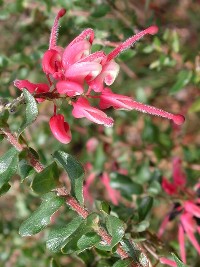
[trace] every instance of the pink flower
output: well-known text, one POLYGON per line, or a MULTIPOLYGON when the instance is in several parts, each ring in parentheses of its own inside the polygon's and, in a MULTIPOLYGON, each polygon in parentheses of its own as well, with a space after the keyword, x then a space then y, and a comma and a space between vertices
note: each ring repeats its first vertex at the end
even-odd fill
POLYGON ((54 115, 50 118, 49 125, 51 130, 55 138, 61 142, 61 143, 68 144, 71 140, 71 133, 70 128, 68 123, 64 121, 64 116, 60 114, 56 114, 58 115, 54 115))
MULTIPOLYGON (((44 93, 48 92, 50 89, 48 85, 44 83, 35 83, 37 84, 32 83, 27 80, 15 80, 14 82, 14 86, 21 90, 26 89, 32 94, 35 93, 35 94, 44 93)), ((36 98, 37 101, 39 102, 43 102, 45 99, 40 98, 36 98)))
POLYGON ((84 97, 79 97, 79 99, 75 102, 72 103, 73 107, 72 115, 76 118, 81 118, 85 117, 89 120, 98 124, 103 124, 104 126, 111 127, 113 126, 113 119, 109 117, 103 112, 102 111, 91 106, 90 105, 87 99, 83 98, 84 97))

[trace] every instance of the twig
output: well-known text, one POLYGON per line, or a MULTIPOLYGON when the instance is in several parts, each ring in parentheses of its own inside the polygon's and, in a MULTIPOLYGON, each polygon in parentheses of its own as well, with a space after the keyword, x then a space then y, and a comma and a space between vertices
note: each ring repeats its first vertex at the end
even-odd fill
POLYGON ((0 107, 0 114, 7 110, 9 110, 11 112, 18 106, 22 104, 24 104, 24 97, 23 92, 20 96, 13 100, 12 101, 12 102, 4 104, 1 104, 0 107))
MULTIPOLYGON (((85 219, 89 214, 89 212, 83 207, 79 204, 77 200, 73 197, 63 188, 58 188, 56 190, 59 196, 63 196, 66 200, 66 204, 72 209, 78 213, 81 217, 85 219)), ((19 143, 16 136, 9 131, 9 129, 1 129, 1 130, 4 134, 9 142, 19 151, 23 151, 26 147, 24 148, 22 144, 19 143)), ((29 154, 28 152, 29 161, 33 168, 39 173, 43 171, 44 169, 43 165, 41 164, 39 160, 37 160, 31 152, 29 154)), ((105 229, 100 226, 99 228, 98 226, 97 232, 102 239, 102 241, 106 242, 109 246, 110 245, 112 241, 112 237, 107 233, 105 229)), ((121 244, 118 244, 116 252, 121 258, 122 259, 129 258, 129 256, 127 252, 122 248, 121 244)), ((131 267, 138 267, 138 263, 131 263, 131 267)))

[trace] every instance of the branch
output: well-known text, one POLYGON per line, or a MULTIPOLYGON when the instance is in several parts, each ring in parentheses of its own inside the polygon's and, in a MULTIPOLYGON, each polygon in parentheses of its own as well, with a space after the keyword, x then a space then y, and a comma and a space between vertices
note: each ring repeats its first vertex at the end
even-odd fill
MULTIPOLYGON (((78 213, 81 217, 85 219, 89 214, 89 213, 85 208, 80 205, 76 199, 69 194, 68 193, 65 188, 60 188, 56 189, 58 195, 61 196, 65 197, 66 203, 69 207, 78 213)), ((26 147, 19 143, 17 138, 15 135, 11 133, 9 129, 1 129, 9 143, 12 145, 20 152, 28 148, 26 147)), ((38 161, 30 151, 28 154, 30 165, 39 173, 43 171, 44 169, 43 165, 41 164, 39 160, 38 161)), ((106 231, 105 229, 100 226, 97 230, 97 232, 102 239, 102 241, 103 241, 109 245, 111 244, 112 238, 106 231)), ((122 248, 121 244, 118 244, 116 252, 121 258, 122 259, 128 258, 129 256, 127 252, 122 248)), ((131 266, 133 267, 137 267, 142 266, 137 263, 132 263, 131 266)))
POLYGON ((20 96, 13 100, 9 103, 3 104, 0 105, 0 114, 7 110, 11 112, 13 112, 16 108, 17 107, 20 105, 26 103, 23 101, 25 101, 23 93, 20 96))

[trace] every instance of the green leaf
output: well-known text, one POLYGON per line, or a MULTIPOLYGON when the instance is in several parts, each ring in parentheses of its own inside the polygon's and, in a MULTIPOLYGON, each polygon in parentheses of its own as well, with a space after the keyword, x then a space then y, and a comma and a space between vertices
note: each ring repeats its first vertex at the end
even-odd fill
POLYGON ((131 265, 131 260, 129 259, 125 259, 123 260, 119 260, 116 262, 115 263, 112 267, 127 267, 131 266, 130 263, 131 265))
POLYGON ((32 182, 31 186, 34 191, 39 194, 42 194, 46 193, 55 188, 58 186, 59 176, 57 165, 54 161, 52 164, 51 164, 42 171, 42 172, 35 174, 34 178, 32 182))
POLYGON ((172 253, 174 260, 177 264, 177 267, 187 267, 187 265, 186 265, 173 253, 172 253))
POLYGON ((190 112, 199 112, 200 110, 200 98, 199 98, 195 101, 194 102, 190 108, 189 109, 190 112))
POLYGON ((23 92, 26 103, 25 117, 25 121, 22 124, 19 130, 18 131, 19 136, 25 129, 35 121, 38 115, 38 110, 36 101, 34 97, 25 89, 23 89, 23 92))
POLYGON ((124 239, 121 243, 121 244, 125 251, 127 251, 130 255, 132 259, 133 257, 134 262, 140 263, 143 266, 149 266, 149 261, 145 254, 144 254, 140 248, 136 243, 131 240, 124 239))
POLYGON ((32 166, 30 165, 29 164, 27 160, 23 159, 19 161, 18 168, 19 171, 18 172, 21 178, 21 181, 24 181, 24 179, 31 175, 35 172, 32 166))
POLYGON ((110 251, 113 247, 121 241, 124 235, 125 231, 125 226, 123 222, 118 218, 114 216, 110 215, 109 214, 106 218, 106 227, 108 231, 108 232, 111 236, 112 237, 112 241, 110 245, 107 245, 99 244, 96 246, 98 249, 110 251))
POLYGON ((179 91, 189 83, 191 79, 193 74, 192 71, 184 70, 183 70, 179 72, 176 83, 174 85, 170 90, 170 93, 173 94, 177 93, 179 91))
POLYGON ((99 4, 96 8, 95 6, 95 9, 91 14, 92 17, 99 18, 105 16, 110 10, 110 6, 106 4, 102 4, 102 2, 100 6, 99 4))
MULTIPOLYGON (((7 123, 7 121, 9 117, 9 113, 7 110, 1 113, 0 114, 0 128, 3 128, 8 126, 7 123)), ((2 99, 1 100, 2 102, 2 99)))
POLYGON ((55 228, 50 231, 47 242, 47 248, 53 252, 55 253, 60 251, 66 244, 68 241, 69 237, 73 234, 83 221, 84 220, 80 217, 76 217, 64 227, 55 228))
POLYGON ((109 214, 111 210, 111 208, 108 202, 104 201, 95 200, 95 205, 98 210, 102 212, 102 211, 106 213, 107 214, 109 214))
MULTIPOLYGON (((9 63, 9 59, 5 56, 1 54, 0 55, 0 70, 2 67, 2 69, 7 67, 8 63, 9 63)), ((0 13, 0 20, 3 20, 3 17, 2 19, 3 11, 5 15, 10 15, 6 13, 8 12, 4 10, 5 11, 1 10, 0 13)))
POLYGON ((8 183, 5 183, 0 189, 0 196, 1 196, 8 192, 11 187, 12 186, 8 183))
POLYGON ((147 190, 148 193, 152 195, 156 195, 160 193, 162 190, 160 182, 159 182, 155 180, 153 180, 149 185, 148 189, 147 190))
POLYGON ((132 199, 132 195, 134 194, 138 195, 142 193, 143 191, 143 189, 141 185, 131 180, 131 178, 127 176, 117 173, 111 173, 110 178, 110 184, 112 188, 119 190, 122 196, 131 201, 132 199))
MULTIPOLYGON (((80 260, 84 262, 85 266, 91 266, 94 261, 95 260, 93 260, 96 255, 94 255, 94 254, 91 250, 87 249, 89 250, 84 250, 84 251, 79 253, 78 256, 78 258, 82 259, 80 260)), ((95 252, 96 254, 96 251, 95 252)))
POLYGON ((180 47, 178 35, 176 31, 173 31, 172 38, 172 43, 171 43, 173 51, 177 53, 179 52, 180 47))
POLYGON ((126 61, 129 60, 135 56, 136 55, 136 51, 134 50, 129 49, 129 50, 124 51, 121 55, 120 53, 119 59, 122 61, 126 61))
POLYGON ((95 213, 91 213, 80 225, 77 229, 73 234, 73 235, 69 237, 68 241, 64 247, 62 248, 62 252, 66 254, 70 254, 75 252, 78 253, 82 252, 84 250, 93 246, 97 243, 98 243, 100 239, 98 238, 94 230, 95 229, 98 227, 99 216, 95 213), (85 240, 85 244, 84 242, 85 240))
POLYGON ((71 193, 82 205, 83 203, 83 187, 84 171, 83 167, 80 162, 75 159, 74 157, 67 153, 63 151, 56 151, 53 156, 55 160, 56 160, 60 163, 67 173, 71 182, 71 193))
MULTIPOLYGON (((30 157, 30 153, 37 159, 39 159, 39 157, 36 151, 30 147, 22 150, 19 154, 18 175, 19 174, 23 183, 24 179, 31 175, 35 173, 35 171, 33 167, 30 164, 27 159, 30 157)), ((19 141, 21 140, 22 143, 25 142, 21 134, 20 138, 19 136, 19 141)))
POLYGON ((146 230, 149 226, 150 225, 149 222, 150 221, 144 220, 135 225, 132 225, 132 228, 133 232, 142 232, 146 230))
POLYGON ((153 198, 149 196, 147 196, 145 197, 141 199, 140 198, 140 202, 138 208, 139 219, 142 220, 144 220, 151 209, 153 204, 153 198))
POLYGON ((93 247, 93 246, 101 241, 101 238, 98 234, 94 232, 89 232, 85 234, 78 240, 77 245, 80 250, 83 251, 89 248, 93 247))
POLYGON ((18 159, 18 153, 19 153, 15 148, 11 148, 1 157, 0 158, 0 189, 5 183, 9 183, 8 182, 12 176, 16 173, 17 169, 18 159))
POLYGON ((33 213, 26 221, 24 221, 20 227, 19 232, 21 236, 30 236, 36 234, 41 231, 49 224, 50 224, 50 219, 53 214, 63 205, 65 201, 64 198, 59 197, 54 193, 51 192, 44 195, 43 198, 42 202, 39 208, 35 211, 33 213))

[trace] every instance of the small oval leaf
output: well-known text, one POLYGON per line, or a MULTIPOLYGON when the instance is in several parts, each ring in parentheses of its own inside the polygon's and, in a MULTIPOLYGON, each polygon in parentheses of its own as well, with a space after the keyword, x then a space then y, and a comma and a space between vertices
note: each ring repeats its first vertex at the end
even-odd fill
POLYGON ((35 174, 34 178, 32 182, 31 186, 34 191, 39 194, 43 194, 46 193, 55 188, 58 186, 59 176, 57 165, 54 161, 52 164, 51 164, 42 171, 42 172, 35 174))
POLYGON ((44 229, 50 222, 51 216, 63 205, 65 201, 64 198, 58 197, 55 193, 51 192, 43 196, 43 200, 39 208, 35 211, 33 213, 27 220, 23 222, 21 226, 20 225, 19 234, 22 236, 30 236, 36 234, 44 229))
POLYGON ((23 89, 23 92, 26 103, 25 117, 25 121, 22 124, 19 130, 18 131, 19 136, 25 129, 35 121, 38 115, 38 110, 36 101, 34 97, 25 89, 23 89))
POLYGON ((0 188, 9 181, 11 177, 15 174, 17 170, 18 160, 18 153, 19 153, 15 148, 11 148, 1 157, 0 158, 0 188))
POLYGON ((64 227, 55 228, 50 231, 47 242, 47 248, 53 252, 55 253, 60 251, 65 245, 68 241, 69 237, 73 234, 83 221, 84 220, 80 217, 76 217, 64 227))
POLYGON ((56 151, 53 155, 53 156, 56 161, 60 163, 67 173, 71 182, 71 194, 81 203, 79 204, 83 204, 83 187, 84 171, 83 167, 80 162, 76 160, 73 156, 63 151, 56 151))

